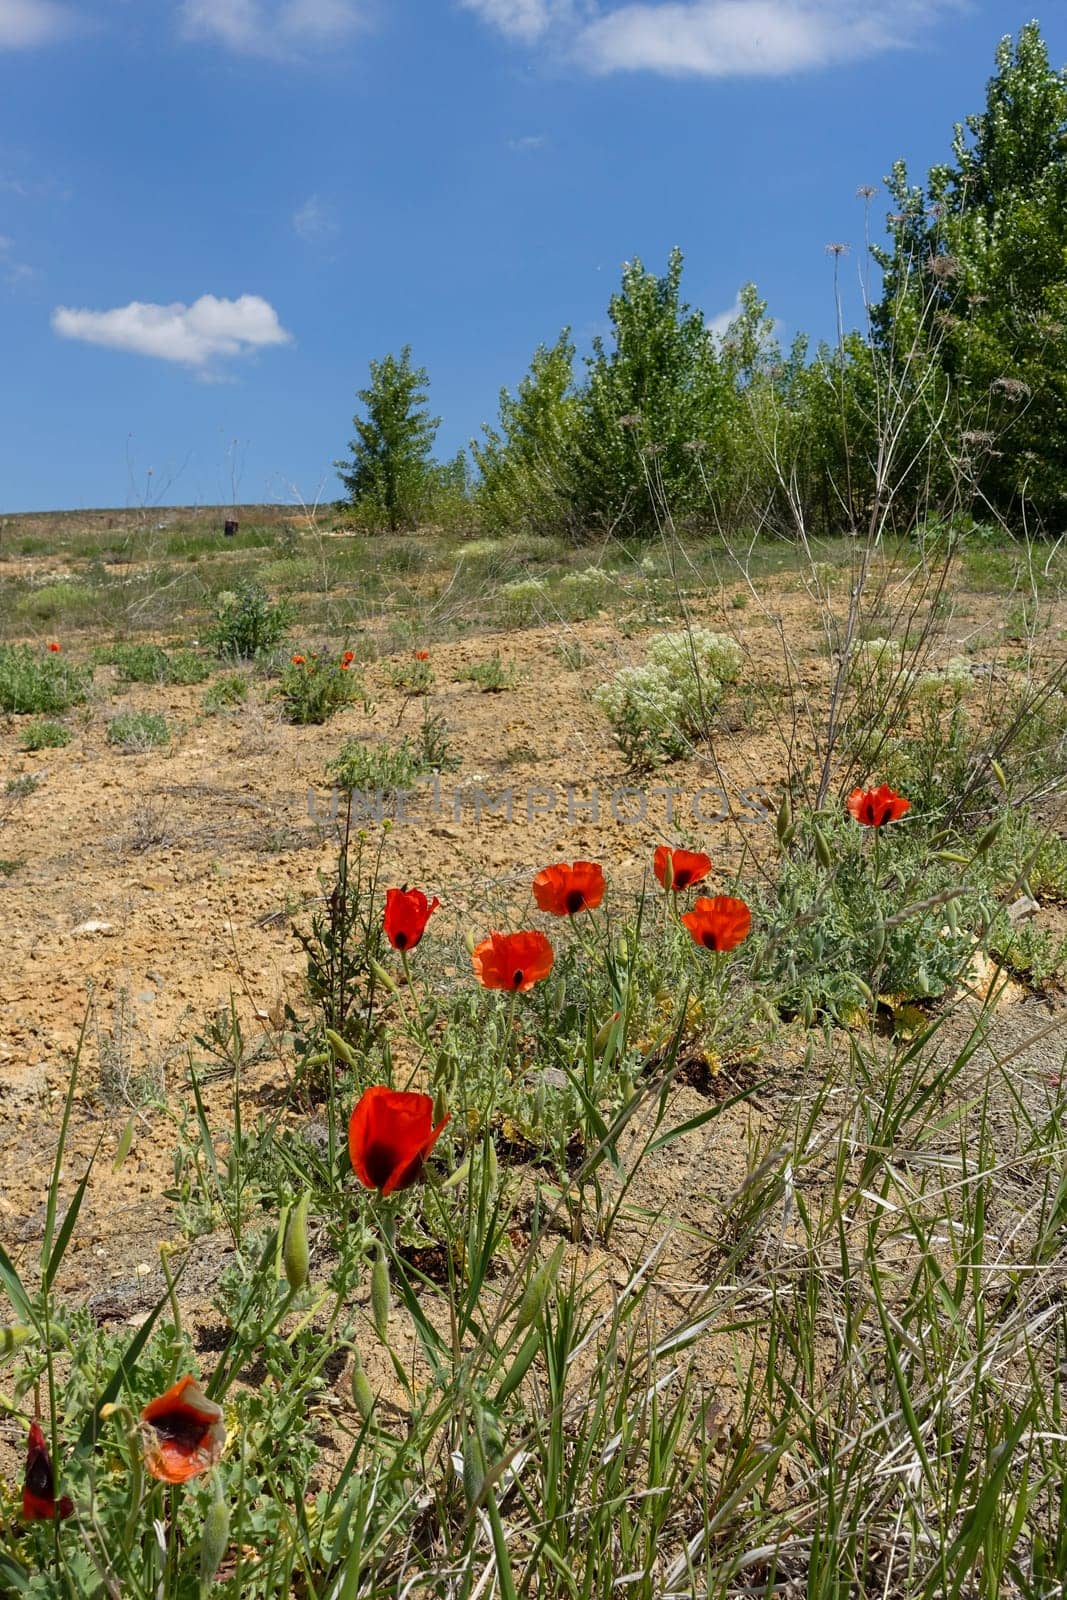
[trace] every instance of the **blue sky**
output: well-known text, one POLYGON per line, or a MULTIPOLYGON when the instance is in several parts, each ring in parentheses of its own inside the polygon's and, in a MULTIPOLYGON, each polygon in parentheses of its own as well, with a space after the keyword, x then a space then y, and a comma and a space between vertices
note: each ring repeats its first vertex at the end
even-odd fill
MULTIPOLYGON (((897 156, 919 177, 948 153, 953 121, 981 108, 997 40, 1034 16, 1034 0, 244 0, 0 0, 0 511, 137 503, 211 503, 239 501, 335 498, 340 491, 331 462, 345 451, 368 360, 408 343, 430 375, 440 455, 450 455, 495 414, 498 390, 519 380, 535 347, 569 324, 581 348, 606 327, 606 304, 628 257, 661 270, 674 243, 686 252, 685 296, 713 319, 728 313, 743 282, 754 279, 787 339, 798 330, 829 337, 834 325, 829 241, 853 245, 843 264, 855 321, 864 224, 857 186, 880 183, 897 156)), ((1055 63, 1067 61, 1067 8, 1059 0, 1037 9, 1055 63)))

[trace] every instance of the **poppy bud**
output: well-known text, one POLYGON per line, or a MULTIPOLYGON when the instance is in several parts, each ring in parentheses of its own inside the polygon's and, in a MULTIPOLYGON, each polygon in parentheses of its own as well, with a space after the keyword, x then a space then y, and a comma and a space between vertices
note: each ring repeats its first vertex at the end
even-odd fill
POLYGON ((229 1509, 217 1487, 215 1497, 208 1509, 204 1519, 200 1550, 200 1595, 205 1596, 211 1588, 229 1543, 229 1509))
POLYGON ((516 1320, 516 1331, 521 1332, 531 1324, 541 1312, 550 1290, 553 1285, 563 1259, 564 1245, 559 1243, 548 1261, 534 1274, 527 1286, 519 1305, 516 1320))
POLYGON ((630 1073, 623 1071, 619 1076, 620 1097, 623 1105, 628 1105, 634 1098, 636 1091, 634 1081, 630 1073))
POLYGON ((384 1248, 379 1244, 378 1253, 371 1273, 371 1303, 374 1325, 379 1338, 383 1344, 388 1345, 388 1327, 391 1303, 389 1267, 384 1248))
POLYGON ((288 1220, 283 1249, 283 1260, 285 1275, 291 1291, 295 1294, 305 1287, 308 1281, 309 1263, 308 1216, 309 1195, 306 1190, 300 1197, 288 1220))
POLYGON ((491 1137, 487 1141, 486 1161, 487 1171, 487 1184, 490 1192, 495 1191, 499 1182, 499 1166, 495 1143, 491 1137))
POLYGON ((604 1054, 612 1037, 612 1033, 619 1018, 620 1013, 616 1010, 609 1019, 603 1023, 596 1033, 593 1046, 595 1055, 599 1058, 604 1054))
POLYGON ((535 1128, 541 1128, 544 1124, 546 1109, 546 1093, 544 1085, 540 1085, 537 1089, 533 1098, 531 1109, 531 1120, 535 1128))
POLYGON ((473 931, 469 928, 464 931, 464 940, 469 954, 473 955, 477 942, 473 931))
POLYGON ((867 983, 856 975, 853 975, 853 982, 867 1006, 873 1008, 875 1004, 875 997, 873 992, 867 983))
POLYGON ((11 1354, 31 1337, 31 1328, 18 1324, 0 1328, 0 1356, 6 1356, 11 1354))
POLYGON ((353 1352, 353 1366, 351 1380, 351 1392, 354 1403, 360 1415, 365 1422, 369 1422, 372 1416, 375 1404, 375 1399, 358 1351, 353 1352))
POLYGON ((485 1467, 484 1452, 477 1432, 472 1430, 465 1439, 462 1453, 464 1490, 468 1505, 472 1507, 476 1505, 483 1487, 485 1478, 485 1467))
POLYGON ((792 839, 794 830, 792 824, 793 819, 790 793, 787 788, 784 792, 777 818, 776 824, 777 836, 780 844, 784 849, 792 839))
POLYGON ((447 1115, 447 1091, 444 1085, 438 1087, 434 1097, 432 1119, 435 1126, 444 1121, 447 1115))
POLYGON ((885 949, 887 936, 885 924, 879 923, 872 929, 872 953, 875 960, 880 959, 885 949))
POLYGON ((981 835, 975 847, 975 857, 980 857, 985 855, 995 842, 1001 830, 1003 819, 997 819, 981 835))
POLYGON ((834 858, 829 844, 817 823, 812 821, 812 831, 816 855, 821 866, 829 871, 833 866, 834 858))
POLYGON ((814 1008, 812 999, 809 994, 805 994, 803 1000, 800 1010, 800 1014, 806 1027, 811 1027, 814 1019, 814 1008))
POLYGON ((374 958, 369 958, 369 967, 377 982, 389 992, 394 994, 398 992, 398 986, 389 972, 378 962, 374 958))
POLYGON ((353 1067, 357 1065, 357 1058, 354 1052, 347 1042, 333 1029, 327 1028, 324 1030, 326 1039, 336 1058, 353 1067))
POLYGON ((1006 792, 1008 787, 1006 776, 1004 770, 998 761, 990 756, 989 763, 991 768, 1001 788, 1006 792))
POLYGON ((533 1362, 541 1343, 541 1331, 535 1327, 530 1329, 496 1395, 493 1404, 499 1408, 518 1388, 533 1362))

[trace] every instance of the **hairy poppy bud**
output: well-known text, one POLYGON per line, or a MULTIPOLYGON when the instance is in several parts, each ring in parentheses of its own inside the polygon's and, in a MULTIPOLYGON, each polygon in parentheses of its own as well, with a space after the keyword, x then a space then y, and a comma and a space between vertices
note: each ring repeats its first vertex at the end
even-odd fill
POLYGON ((464 1492, 469 1506, 473 1507, 477 1502, 485 1481, 485 1468, 484 1453, 478 1433, 473 1430, 465 1437, 462 1455, 464 1492))
POLYGON ((616 1010, 601 1026, 596 1033, 593 1046, 595 1055, 599 1058, 604 1054, 607 1049, 620 1014, 616 1010))
POLYGON ((995 842, 1001 830, 1003 819, 998 819, 983 832, 976 845, 974 853, 976 857, 984 856, 995 842))
POLYGON ((390 1279, 388 1261, 383 1247, 379 1245, 371 1276, 371 1303, 374 1325, 379 1338, 384 1344, 388 1344, 388 1327, 391 1305, 390 1279))
POLYGON ((989 764, 1002 790, 1006 792, 1008 787, 1006 775, 1000 763, 995 758, 989 757, 989 764))
POLYGON ((398 986, 389 972, 378 962, 370 957, 369 966, 371 971, 377 982, 381 984, 387 991, 394 994, 398 992, 398 986))
POLYGON ((534 1127, 539 1129, 543 1126, 545 1118, 547 1097, 545 1088, 543 1084, 536 1089, 533 1099, 531 1109, 531 1119, 534 1127))
POLYGON ((499 1408, 518 1388, 533 1362, 541 1344, 541 1331, 535 1327, 530 1329, 496 1395, 493 1404, 499 1408))
POLYGON ((853 983, 867 1006, 873 1008, 875 1004, 875 997, 873 992, 867 983, 856 975, 853 975, 853 983))
POLYGON ((309 1195, 306 1190, 300 1197, 288 1220, 283 1249, 283 1260, 285 1275, 291 1291, 295 1293, 304 1288, 308 1282, 309 1262, 308 1216, 309 1195))
POLYGON ((777 836, 781 846, 785 848, 793 837, 791 796, 788 790, 784 791, 776 823, 777 836))
POLYGON ((0 1328, 0 1356, 6 1356, 11 1354, 31 1337, 31 1328, 18 1324, 0 1328))
POLYGON ((336 1058, 351 1066, 357 1066, 357 1058, 354 1052, 347 1042, 333 1029, 325 1028, 325 1037, 336 1058))
POLYGON ((209 1507, 204 1519, 200 1550, 200 1595, 206 1595, 214 1583, 215 1576, 228 1547, 230 1518, 228 1506, 217 1489, 216 1496, 209 1507))
POLYGON ((833 854, 824 834, 816 822, 812 822, 812 831, 815 848, 816 856, 821 866, 828 871, 832 868, 834 860, 833 854))
POLYGON ((353 1353, 353 1366, 351 1380, 351 1390, 353 1401, 360 1415, 365 1422, 370 1421, 375 1405, 375 1399, 358 1351, 356 1349, 353 1353))
POLYGON ((521 1332, 534 1322, 541 1311, 557 1275, 563 1258, 564 1246, 561 1242, 556 1247, 548 1261, 534 1274, 526 1288, 519 1305, 516 1320, 516 1331, 521 1332))
POLYGON ((487 1141, 486 1159, 487 1171, 487 1184, 490 1192, 495 1191, 499 1181, 499 1164, 495 1144, 490 1136, 487 1141))

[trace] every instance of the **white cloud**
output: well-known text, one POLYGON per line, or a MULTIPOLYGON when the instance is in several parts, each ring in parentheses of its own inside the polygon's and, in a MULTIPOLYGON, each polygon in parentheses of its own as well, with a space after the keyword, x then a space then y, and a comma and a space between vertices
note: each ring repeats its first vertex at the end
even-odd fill
POLYGON ((76 20, 72 12, 53 0, 0 0, 0 49, 12 49, 27 48, 51 42, 74 31, 76 20))
POLYGON ((261 348, 290 342, 291 335, 281 326, 273 306, 259 296, 245 294, 234 300, 204 294, 189 307, 179 301, 166 306, 139 302, 106 311, 59 307, 52 313, 52 328, 61 336, 201 368, 216 358, 244 355, 261 348))
POLYGON ((547 141, 544 135, 528 134, 509 140, 509 147, 512 151, 520 153, 527 153, 539 150, 545 147, 547 141))
POLYGON ((0 277, 12 288, 34 276, 34 269, 16 257, 14 240, 7 236, 0 235, 0 277))
POLYGON ((294 231, 306 244, 323 245, 336 238, 340 230, 339 225, 331 211, 318 195, 312 194, 294 213, 291 220, 294 231))
POLYGON ((505 34, 532 44, 550 35, 577 63, 596 73, 645 70, 673 76, 777 76, 863 58, 913 43, 923 29, 948 11, 966 9, 970 0, 627 0, 622 5, 585 0, 461 0, 462 4, 505 34))
POLYGON ((240 53, 280 58, 298 54, 310 47, 321 47, 341 42, 366 24, 364 0, 183 0, 181 11, 183 28, 187 37, 213 39, 240 53))
POLYGON ((720 339, 724 338, 731 325, 743 312, 739 293, 732 306, 708 318, 705 325, 708 331, 720 339))
POLYGON ((576 0, 461 0, 462 5, 508 36, 527 42, 537 41, 554 26, 573 22, 577 14, 576 0))

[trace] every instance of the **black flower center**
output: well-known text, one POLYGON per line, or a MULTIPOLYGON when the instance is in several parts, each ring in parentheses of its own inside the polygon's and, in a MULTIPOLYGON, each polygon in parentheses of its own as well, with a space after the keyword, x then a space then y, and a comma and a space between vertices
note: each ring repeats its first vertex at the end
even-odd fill
POLYGON ((712 930, 705 930, 702 936, 702 943, 704 947, 710 950, 715 951, 718 947, 716 933, 712 930))
POLYGON ((512 986, 515 990, 520 988, 524 977, 524 973, 523 969, 516 969, 513 976, 512 986))
POLYGON ((364 1163, 367 1173, 376 1188, 382 1189, 393 1173, 398 1163, 397 1153, 392 1146, 379 1140, 372 1140, 368 1144, 364 1153, 364 1163))
POLYGON ((582 909, 585 903, 585 897, 582 891, 578 889, 571 889, 566 895, 565 900, 566 908, 569 914, 575 914, 582 909))

